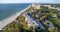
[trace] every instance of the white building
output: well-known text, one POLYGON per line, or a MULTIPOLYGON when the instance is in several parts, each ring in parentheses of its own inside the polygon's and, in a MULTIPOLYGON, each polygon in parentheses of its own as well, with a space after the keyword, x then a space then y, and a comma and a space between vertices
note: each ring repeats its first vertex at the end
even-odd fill
POLYGON ((40 4, 32 4, 32 7, 35 9, 40 9, 40 4))
POLYGON ((39 29, 44 29, 43 25, 37 20, 32 18, 32 16, 31 18, 29 14, 28 16, 28 12, 24 13, 23 15, 25 18, 26 22, 27 22, 29 27, 34 27, 32 26, 37 27, 41 28, 39 29))

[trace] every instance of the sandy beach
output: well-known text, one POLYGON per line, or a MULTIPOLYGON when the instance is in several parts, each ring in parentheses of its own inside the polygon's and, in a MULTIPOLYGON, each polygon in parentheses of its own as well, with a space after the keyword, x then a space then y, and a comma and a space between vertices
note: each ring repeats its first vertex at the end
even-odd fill
POLYGON ((1 21, 0 22, 0 29, 1 31, 3 27, 4 27, 16 19, 21 13, 25 11, 31 7, 31 5, 29 5, 29 6, 21 11, 18 12, 10 17, 7 18, 1 21))

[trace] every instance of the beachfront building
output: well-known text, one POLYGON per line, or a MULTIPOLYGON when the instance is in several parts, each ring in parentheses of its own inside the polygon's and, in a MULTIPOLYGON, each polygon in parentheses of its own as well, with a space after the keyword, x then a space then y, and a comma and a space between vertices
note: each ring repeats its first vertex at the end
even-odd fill
POLYGON ((40 4, 32 4, 32 7, 35 9, 39 10, 40 8, 40 4))
POLYGON ((26 12, 22 15, 25 17, 25 21, 27 22, 29 27, 36 27, 40 29, 44 29, 44 27, 37 19, 33 19, 29 14, 30 13, 26 12))
POLYGON ((44 7, 48 7, 50 10, 51 6, 52 5, 44 5, 44 7))

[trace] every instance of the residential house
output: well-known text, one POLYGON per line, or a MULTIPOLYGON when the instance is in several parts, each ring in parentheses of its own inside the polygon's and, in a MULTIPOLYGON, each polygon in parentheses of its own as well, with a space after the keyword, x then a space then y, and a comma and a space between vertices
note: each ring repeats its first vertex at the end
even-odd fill
POLYGON ((29 14, 29 12, 25 12, 23 15, 25 18, 26 23, 27 22, 29 27, 37 27, 41 29, 44 29, 44 27, 37 19, 33 19, 29 14))

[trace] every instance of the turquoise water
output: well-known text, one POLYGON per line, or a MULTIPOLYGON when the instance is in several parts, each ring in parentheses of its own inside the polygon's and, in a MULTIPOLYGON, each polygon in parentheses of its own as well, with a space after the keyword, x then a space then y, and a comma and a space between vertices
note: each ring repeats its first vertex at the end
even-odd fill
POLYGON ((3 20, 8 17, 24 9, 30 5, 28 4, 0 4, 0 21, 3 20))

